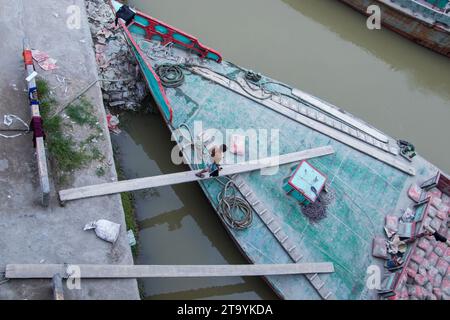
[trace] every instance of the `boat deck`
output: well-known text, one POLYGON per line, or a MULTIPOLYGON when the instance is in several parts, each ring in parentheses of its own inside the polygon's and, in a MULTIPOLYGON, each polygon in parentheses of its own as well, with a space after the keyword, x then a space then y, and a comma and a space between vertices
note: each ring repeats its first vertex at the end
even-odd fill
MULTIPOLYGON (((240 174, 239 178, 276 220, 283 233, 295 247, 301 262, 317 262, 328 261, 334 263, 335 273, 320 276, 320 285, 316 286, 304 276, 267 276, 267 280, 280 297, 288 299, 319 299, 325 297, 318 291, 324 287, 336 299, 368 299, 377 298, 377 292, 366 287, 367 268, 371 265, 378 265, 383 270, 381 261, 372 257, 372 241, 375 236, 382 234, 386 215, 391 214, 401 215, 401 211, 415 204, 407 197, 407 190, 412 183, 420 183, 436 174, 437 168, 417 155, 411 163, 399 155, 394 139, 340 109, 327 104, 322 110, 304 99, 298 99, 298 91, 271 79, 262 76, 260 83, 266 83, 265 91, 243 81, 244 69, 225 61, 217 62, 201 58, 170 43, 163 46, 159 42, 144 38, 145 32, 140 16, 139 23, 128 27, 134 39, 131 44, 140 46, 139 50, 133 48, 155 98, 171 131, 176 132, 181 127, 189 128, 195 137, 199 132, 195 128, 201 123, 202 131, 209 129, 222 134, 228 144, 227 130, 240 129, 245 135, 256 129, 259 146, 267 142, 270 150, 263 156, 270 156, 277 152, 284 154, 331 144, 336 153, 311 160, 309 162, 328 177, 327 188, 331 200, 327 206, 327 217, 314 224, 303 214, 297 200, 285 194, 282 188, 284 178, 290 175, 292 165, 284 165, 271 175, 263 175, 259 172, 240 174), (176 88, 163 88, 168 101, 161 99, 158 86, 148 65, 155 67, 164 63, 177 64, 184 69, 184 83, 176 88), (266 129, 268 135, 261 134, 260 129, 266 129), (267 90, 273 91, 270 98, 267 90), (279 130, 274 136, 272 130, 279 130)), ((254 263, 288 263, 293 261, 290 253, 277 237, 261 213, 255 209, 252 225, 244 230, 236 230, 223 223, 243 253, 254 263)), ((206 180, 199 183, 213 206, 217 208, 219 195, 223 187, 219 180, 206 180)), ((247 149, 245 155, 236 156, 227 151, 224 162, 253 160, 247 149)), ((197 164, 191 164, 192 169, 197 169, 197 164)))
MULTIPOLYGON (((371 157, 285 116, 253 100, 238 94, 193 72, 185 72, 185 83, 177 88, 166 88, 166 93, 173 110, 172 130, 186 124, 194 132, 195 122, 201 122, 204 130, 212 128, 225 134, 226 129, 275 129, 279 130, 279 153, 283 154, 331 144, 336 152, 332 155, 310 160, 311 164, 328 176, 328 188, 334 199, 327 207, 327 218, 313 224, 303 214, 296 200, 286 195, 281 188, 283 179, 290 174, 291 165, 283 165, 275 175, 264 176, 257 172, 239 175, 276 217, 283 231, 296 246, 303 257, 301 261, 329 261, 335 264, 335 273, 321 276, 327 287, 338 299, 348 299, 373 298, 374 292, 368 292, 365 288, 367 266, 380 263, 371 256, 372 238, 383 232, 385 216, 413 204, 407 197, 406 190, 413 181, 426 179, 434 174, 437 169, 419 157, 411 164, 397 156, 403 163, 415 167, 417 175, 413 176, 371 157)), ((251 228, 239 231, 228 228, 245 254, 253 263, 289 263, 292 259, 260 217, 255 215, 251 228)), ((319 295, 303 276, 269 276, 269 282, 282 297, 290 299, 319 299, 319 295)), ((241 73, 240 69, 226 62, 219 64, 190 57, 194 62, 217 72, 233 77, 241 73)), ((201 186, 214 206, 218 204, 217 197, 223 186, 217 180, 201 181, 201 186)), ((176 63, 174 59, 160 58, 150 55, 153 64, 176 63)), ((177 49, 171 49, 172 53, 164 56, 176 56, 177 49)), ((248 152, 240 161, 249 157, 248 152)), ((263 81, 274 81, 264 77, 263 81)))

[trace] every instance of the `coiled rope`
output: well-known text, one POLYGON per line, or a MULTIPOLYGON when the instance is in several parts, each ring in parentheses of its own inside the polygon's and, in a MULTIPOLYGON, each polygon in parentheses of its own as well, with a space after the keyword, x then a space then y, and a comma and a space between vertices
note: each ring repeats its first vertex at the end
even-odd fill
POLYGON ((224 187, 217 197, 218 202, 218 206, 217 210, 227 224, 233 229, 242 230, 247 228, 251 225, 253 218, 252 208, 245 199, 237 195, 237 188, 234 181, 230 179, 224 186, 224 187))
POLYGON ((177 65, 169 64, 165 63, 158 66, 157 67, 155 71, 159 77, 163 86, 166 87, 171 88, 175 88, 180 86, 183 84, 185 77, 183 71, 181 67, 177 65))

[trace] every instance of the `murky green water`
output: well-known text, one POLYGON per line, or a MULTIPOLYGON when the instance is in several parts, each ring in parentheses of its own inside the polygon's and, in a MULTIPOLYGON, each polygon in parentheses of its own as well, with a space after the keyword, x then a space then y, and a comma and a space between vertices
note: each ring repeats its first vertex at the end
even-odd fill
MULTIPOLYGON (((311 93, 345 109, 391 135, 413 142, 420 153, 445 171, 450 173, 450 145, 448 141, 450 116, 450 60, 418 45, 388 30, 370 31, 365 26, 365 18, 337 0, 188 0, 131 0, 130 2, 151 15, 198 37, 203 43, 220 51, 226 59, 255 70, 311 93)), ((140 263, 238 263, 244 261, 207 202, 198 186, 193 184, 158 190, 156 194, 144 194, 138 201, 138 212, 142 227, 140 263)), ((137 176, 171 172, 181 169, 172 166, 169 160, 170 145, 168 131, 155 115, 146 119, 138 116, 130 119, 129 134, 120 137, 128 155, 124 158, 130 173, 137 176)), ((265 298, 271 295, 263 281, 236 279, 169 280, 146 281, 146 295, 155 298, 265 298)))

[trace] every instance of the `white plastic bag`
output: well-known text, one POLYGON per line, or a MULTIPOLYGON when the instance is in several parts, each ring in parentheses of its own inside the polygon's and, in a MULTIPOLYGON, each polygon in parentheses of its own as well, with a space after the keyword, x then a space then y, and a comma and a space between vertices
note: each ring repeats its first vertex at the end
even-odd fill
POLYGON ((95 232, 98 237, 106 241, 113 243, 116 241, 119 235, 120 229, 120 224, 115 223, 107 220, 101 219, 100 220, 94 221, 89 223, 85 225, 84 230, 96 229, 95 230, 95 232))

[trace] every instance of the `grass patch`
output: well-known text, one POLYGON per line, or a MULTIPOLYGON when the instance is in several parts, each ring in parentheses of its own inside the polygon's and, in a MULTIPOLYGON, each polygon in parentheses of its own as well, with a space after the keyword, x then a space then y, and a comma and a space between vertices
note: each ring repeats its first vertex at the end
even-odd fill
POLYGON ((47 135, 46 142, 55 172, 59 183, 66 183, 69 174, 73 171, 79 169, 88 163, 92 157, 85 151, 81 148, 78 148, 76 143, 73 138, 64 134, 63 129, 63 119, 59 114, 55 114, 57 107, 56 101, 51 95, 48 83, 44 79, 39 79, 36 81, 40 102, 40 110, 43 121, 43 125, 47 135))

